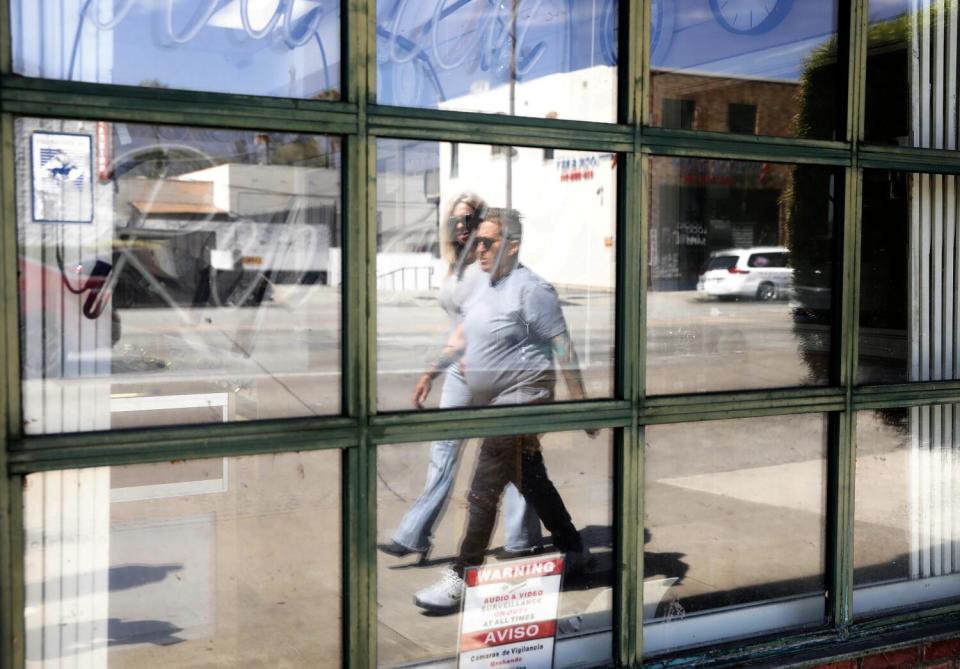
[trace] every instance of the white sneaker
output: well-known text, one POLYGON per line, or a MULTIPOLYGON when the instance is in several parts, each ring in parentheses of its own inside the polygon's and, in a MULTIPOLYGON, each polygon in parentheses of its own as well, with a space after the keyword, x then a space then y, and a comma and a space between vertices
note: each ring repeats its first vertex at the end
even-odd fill
POLYGON ((444 570, 439 581, 430 586, 415 593, 414 601, 417 606, 432 612, 453 612, 459 610, 463 596, 465 584, 462 578, 450 568, 444 570))

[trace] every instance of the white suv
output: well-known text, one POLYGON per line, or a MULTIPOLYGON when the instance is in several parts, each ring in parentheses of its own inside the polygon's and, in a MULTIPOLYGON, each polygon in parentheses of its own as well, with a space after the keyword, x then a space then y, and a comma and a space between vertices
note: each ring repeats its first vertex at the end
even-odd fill
POLYGON ((697 286, 698 293, 704 296, 720 298, 753 298, 764 301, 788 298, 793 292, 793 270, 789 266, 789 250, 784 247, 754 247, 746 249, 730 249, 712 253, 701 273, 697 286))

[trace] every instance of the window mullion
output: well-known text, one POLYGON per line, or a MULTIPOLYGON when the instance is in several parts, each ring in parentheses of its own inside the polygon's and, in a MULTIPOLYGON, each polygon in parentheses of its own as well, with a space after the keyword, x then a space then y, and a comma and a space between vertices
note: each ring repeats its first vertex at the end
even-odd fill
POLYGON ((832 531, 827 572, 830 576, 829 616, 838 630, 847 630, 852 622, 854 529, 855 505, 856 415, 853 410, 853 388, 856 380, 859 301, 859 272, 862 170, 859 165, 859 147, 864 135, 864 92, 866 71, 867 21, 868 0, 850 0, 849 9, 848 103, 845 139, 850 142, 851 164, 846 170, 844 194, 844 221, 841 299, 839 382, 845 389, 845 410, 839 417, 839 426, 832 436, 837 442, 828 455, 834 459, 830 464, 828 503, 828 526, 832 531))
POLYGON ((643 56, 646 39, 644 14, 647 3, 642 0, 622 0, 619 6, 621 29, 619 33, 619 53, 623 55, 618 64, 618 119, 622 123, 636 127, 642 117, 642 91, 640 75, 643 71, 644 56, 643 56))
POLYGON ((8 438, 17 438, 23 431, 20 423, 21 389, 19 378, 19 352, 17 254, 17 224, 14 181, 13 118, 11 114, 3 114, 0 118, 0 141, 2 145, 0 152, 0 208, 0 244, 2 248, 0 262, 3 285, 2 297, 4 318, 2 319, 3 359, 0 365, 3 375, 0 397, 5 413, 4 427, 8 438))
POLYGON ((11 11, 9 2, 5 2, 0 5, 0 75, 9 75, 12 71, 12 32, 11 11))
POLYGON ((647 89, 650 85, 650 51, 649 47, 652 38, 651 29, 651 20, 653 0, 641 0, 642 7, 640 11, 639 24, 635 29, 639 30, 639 39, 633 40, 640 44, 640 52, 637 56, 636 64, 637 98, 634 104, 635 124, 642 132, 642 127, 650 123, 650 109, 652 102, 651 97, 646 94, 647 89))
POLYGON ((342 228, 344 243, 344 272, 342 345, 344 354, 344 406, 346 414, 358 420, 357 445, 345 452, 346 472, 343 491, 345 561, 343 574, 345 642, 342 666, 351 669, 373 669, 376 665, 376 563, 375 554, 376 522, 376 462, 367 427, 370 409, 372 363, 375 323, 367 318, 370 277, 376 268, 370 263, 369 210, 372 194, 369 157, 372 152, 372 141, 368 134, 367 106, 372 78, 370 63, 375 63, 374 40, 369 38, 375 28, 375 2, 345 2, 343 31, 344 61, 343 76, 345 101, 356 105, 356 134, 344 139, 347 148, 343 151, 345 183, 342 228))
MULTIPOLYGON (((0 576, 0 636, 3 641, 0 653, 0 666, 11 669, 24 666, 25 658, 23 609, 24 611, 24 578, 22 512, 22 477, 4 475, 0 481, 0 562, 3 566, 0 576)), ((0 454, 0 462, 5 462, 5 456, 0 454)), ((4 440, 0 437, 0 446, 4 440)))
POLYGON ((619 63, 618 72, 618 120, 633 129, 632 150, 619 154, 622 161, 618 176, 616 284, 618 288, 616 307, 617 359, 615 374, 617 397, 630 400, 632 420, 629 426, 619 431, 615 442, 614 473, 614 529, 617 571, 615 583, 617 598, 614 608, 615 656, 622 666, 635 666, 642 663, 642 634, 643 526, 642 430, 637 423, 642 395, 645 339, 644 312, 645 238, 641 213, 642 156, 638 153, 641 123, 643 118, 643 89, 646 46, 649 39, 646 17, 650 4, 644 0, 623 0, 620 6, 619 63))
MULTIPOLYGON (((367 526, 372 523, 371 512, 366 509, 362 492, 366 486, 365 480, 372 469, 364 462, 368 449, 352 448, 344 451, 342 496, 343 532, 343 617, 344 633, 342 666, 351 669, 366 669, 376 665, 375 641, 367 633, 369 619, 371 615, 369 602, 375 593, 375 587, 371 586, 368 576, 370 560, 362 559, 370 544, 365 539, 368 533, 367 526)), ((319 628, 323 623, 320 619, 313 622, 319 628)), ((372 616, 376 615, 375 601, 372 616)))
MULTIPOLYGON (((645 395, 646 344, 647 334, 646 319, 647 297, 646 284, 648 272, 648 234, 645 191, 646 175, 645 167, 650 162, 635 149, 628 162, 627 171, 635 186, 629 190, 635 194, 628 202, 624 224, 635 232, 625 235, 625 241, 632 240, 637 249, 629 255, 637 260, 633 280, 626 284, 632 289, 627 300, 635 307, 635 331, 638 335, 628 341, 635 341, 631 396, 635 417, 633 425, 625 440, 625 447, 632 457, 626 459, 631 467, 623 479, 632 478, 632 488, 635 492, 630 500, 633 517, 624 513, 624 524, 634 529, 629 546, 634 553, 630 562, 634 569, 629 584, 633 591, 631 596, 633 621, 630 628, 633 634, 633 644, 631 650, 633 664, 642 664, 643 652, 643 620, 642 616, 644 568, 644 508, 645 490, 644 467, 644 430, 639 423, 639 417, 645 395)), ((636 118, 638 126, 635 147, 639 147, 641 115, 636 118)), ((634 263, 626 263, 628 267, 634 263)))
POLYGON ((615 484, 614 517, 616 569, 615 583, 616 601, 614 607, 614 628, 618 633, 614 635, 616 645, 615 656, 621 666, 627 667, 639 665, 641 661, 642 645, 642 634, 641 597, 643 577, 642 484, 642 429, 635 418, 632 425, 619 431, 615 442, 614 465, 615 484))
POLYGON ((832 503, 832 508, 828 509, 828 527, 833 529, 828 556, 830 564, 828 585, 831 595, 828 599, 828 614, 836 629, 846 631, 852 623, 854 491, 856 414, 850 410, 839 415, 839 426, 836 432, 837 447, 831 449, 830 456, 835 458, 834 475, 827 478, 835 493, 827 495, 828 503, 832 503))
POLYGON ((836 474, 827 478, 832 485, 827 500, 833 504, 828 510, 829 526, 834 531, 831 538, 828 571, 831 576, 830 587, 830 615, 836 628, 846 630, 852 622, 853 565, 855 504, 854 496, 856 446, 856 417, 853 406, 853 388, 856 381, 859 289, 859 243, 861 187, 862 170, 851 168, 847 170, 845 186, 841 326, 840 382, 845 387, 845 411, 840 415, 839 428, 835 433, 836 447, 831 449, 831 470, 836 474))
POLYGON ((619 290, 616 306, 617 344, 616 392, 618 397, 631 400, 632 423, 618 433, 614 463, 614 483, 615 497, 614 530, 617 564, 616 586, 617 600, 614 611, 615 644, 615 655, 622 666, 636 666, 642 662, 642 602, 643 560, 642 505, 643 495, 641 429, 637 426, 643 385, 644 337, 644 233, 641 212, 642 156, 637 152, 643 105, 643 92, 640 75, 644 70, 646 45, 649 37, 644 18, 650 4, 642 0, 624 0, 620 7, 620 64, 618 68, 619 121, 632 126, 634 139, 631 151, 620 154, 622 164, 618 176, 616 284, 619 290))
MULTIPOLYGON (((21 477, 10 475, 7 456, 8 438, 20 434, 19 408, 20 404, 18 324, 16 222, 14 197, 13 118, 8 112, 0 115, 0 197, 0 278, 3 288, 0 298, 0 411, 0 531, 0 667, 11 668, 23 666, 25 661, 23 624, 23 570, 21 494, 21 477)), ((0 5, 0 76, 11 71, 11 28, 9 3, 3 1, 0 5)))
POLYGON ((850 27, 848 71, 847 140, 853 143, 855 153, 864 137, 866 71, 868 36, 868 0, 850 0, 850 27))
POLYGON ((18 598, 17 593, 22 593, 23 586, 22 579, 17 576, 22 574, 22 559, 14 559, 15 536, 20 536, 19 514, 12 514, 12 492, 19 489, 19 477, 8 476, 6 449, 6 436, 0 433, 0 512, 0 570, 0 641, 0 667, 11 667, 20 666, 16 659, 19 651, 22 665, 22 643, 18 643, 17 638, 22 641, 23 635, 15 633, 16 621, 18 608, 15 603, 18 598))

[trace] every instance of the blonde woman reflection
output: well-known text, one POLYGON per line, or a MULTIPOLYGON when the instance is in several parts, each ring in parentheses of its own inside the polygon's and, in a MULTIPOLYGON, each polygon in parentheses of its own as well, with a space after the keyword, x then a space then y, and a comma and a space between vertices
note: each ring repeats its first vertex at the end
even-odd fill
MULTIPOLYGON (((447 208, 440 230, 440 250, 449 268, 440 289, 439 302, 449 318, 448 343, 430 369, 422 374, 414 388, 413 404, 421 409, 430 391, 433 380, 442 373, 444 377, 439 408, 457 408, 471 406, 471 399, 460 365, 454 362, 458 356, 449 339, 460 325, 463 303, 488 276, 475 264, 476 251, 472 241, 486 205, 478 195, 465 191, 455 198, 447 208)), ((389 543, 379 545, 380 550, 392 556, 401 557, 418 552, 424 560, 431 547, 432 530, 443 509, 452 488, 463 439, 433 442, 424 490, 405 515, 389 543)), ((523 555, 533 552, 539 547, 542 537, 539 519, 513 484, 507 488, 505 506, 505 555, 523 555)))

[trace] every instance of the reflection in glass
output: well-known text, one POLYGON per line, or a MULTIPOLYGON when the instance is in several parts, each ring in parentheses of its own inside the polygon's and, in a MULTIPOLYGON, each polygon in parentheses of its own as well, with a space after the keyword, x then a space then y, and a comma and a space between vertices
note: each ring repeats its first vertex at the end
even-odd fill
POLYGON ((646 427, 644 595, 644 651, 648 654, 720 640, 820 624, 825 618, 825 488, 827 441, 827 416, 805 414, 652 426, 646 427))
POLYGON ((87 0, 83 2, 62 2, 58 0, 9 0, 12 14, 13 71, 23 76, 102 83, 295 98, 338 99, 340 83, 340 1, 320 2, 313 0, 268 1, 168 0, 87 0))
POLYGON ((647 307, 647 393, 662 394, 829 384, 834 318, 834 272, 842 178, 839 172, 824 167, 738 161, 655 157, 651 160, 650 221, 650 273, 647 307))
POLYGON ((613 379, 616 173, 614 154, 558 150, 548 159, 542 149, 459 144, 454 154, 451 144, 390 140, 378 141, 378 313, 378 405, 382 409, 503 405, 611 396, 613 379), (522 216, 518 226, 507 207, 522 216), (458 163, 453 177, 453 155, 458 163))
POLYGON ((865 138, 869 141, 895 144, 903 146, 956 150, 958 138, 958 110, 955 102, 957 77, 960 73, 957 56, 960 3, 956 0, 870 0, 865 92, 865 138))
POLYGON ((339 452, 327 451, 34 473, 26 477, 23 492, 26 663, 30 666, 64 665, 113 667, 340 666, 341 557, 339 452), (328 633, 317 634, 319 620, 328 633))
POLYGON ((599 0, 592 2, 565 2, 561 0, 490 2, 486 0, 432 0, 414 3, 406 0, 377 0, 377 99, 382 104, 609 122, 616 121, 617 38, 618 0, 599 0))
POLYGON ((461 449, 461 441, 378 447, 378 524, 381 546, 378 556, 378 665, 391 666, 456 657, 461 614, 459 599, 447 610, 427 614, 411 600, 427 596, 422 592, 436 584, 453 560, 465 554, 479 497, 469 494, 476 477, 489 485, 517 472, 515 489, 508 487, 497 515, 497 499, 482 495, 482 507, 499 518, 484 560, 488 566, 515 565, 530 557, 532 546, 537 555, 549 556, 566 549, 568 564, 559 601, 555 666, 603 665, 612 662, 612 593, 614 566, 612 514, 612 434, 605 430, 591 438, 582 432, 552 433, 540 436, 522 435, 484 439, 463 448, 459 469, 454 462, 461 449), (584 550, 573 555, 568 536, 549 533, 561 509, 566 508, 584 550), (532 475, 538 462, 559 494, 538 513, 531 511, 543 477, 532 475), (414 525, 419 526, 427 559, 420 559, 419 551, 395 551, 396 538, 403 538, 414 525), (439 489, 446 486, 439 505, 430 511, 439 489), (516 491, 522 489, 527 496, 526 516, 523 497, 516 491))
POLYGON ((56 433, 154 425, 233 421, 338 413, 340 405, 339 282, 339 141, 332 137, 95 122, 18 119, 16 129, 16 154, 24 426, 28 433, 56 433))
POLYGON ((960 405, 947 405, 865 411, 857 413, 857 440, 854 575, 854 613, 860 615, 890 609, 915 607, 933 600, 960 599, 960 516, 957 512, 960 488, 955 487, 960 467, 960 405))
POLYGON ((858 381, 864 384, 960 379, 960 361, 955 360, 957 334, 960 330, 956 308, 960 265, 956 243, 960 214, 957 207, 958 178, 954 176, 866 170, 863 182, 863 206, 858 381))
POLYGON ((651 8, 651 64, 652 126, 756 135, 836 139, 842 124, 847 69, 837 58, 838 0, 678 0, 653 0, 651 8))

